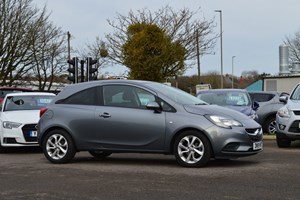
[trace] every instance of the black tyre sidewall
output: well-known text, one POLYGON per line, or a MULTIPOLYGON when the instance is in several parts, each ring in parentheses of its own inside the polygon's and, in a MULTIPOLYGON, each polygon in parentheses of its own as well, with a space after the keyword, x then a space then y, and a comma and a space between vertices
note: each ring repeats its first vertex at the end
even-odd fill
POLYGON ((276 142, 278 147, 281 148, 285 148, 290 147, 291 143, 291 141, 286 139, 284 139, 280 138, 277 134, 276 138, 276 142))
POLYGON ((75 148, 74 143, 69 134, 65 131, 61 129, 56 129, 51 131, 46 135, 46 136, 43 141, 43 145, 42 147, 45 157, 51 162, 55 164, 62 164, 70 162, 74 157, 76 153, 76 149, 75 148), (59 159, 54 159, 49 156, 46 149, 46 145, 49 138, 54 134, 58 134, 63 136, 66 140, 68 144, 68 149, 66 154, 63 158, 59 159))
POLYGON ((94 157, 98 159, 102 159, 107 157, 111 155, 113 153, 105 151, 92 150, 88 152, 94 157))
POLYGON ((265 121, 264 125, 265 123, 264 128, 264 133, 271 134, 269 135, 274 135, 277 133, 270 133, 269 131, 269 127, 272 121, 276 120, 276 117, 270 117, 265 121))
POLYGON ((191 131, 186 131, 177 136, 174 143, 174 154, 176 159, 179 164, 185 167, 202 167, 206 165, 209 161, 211 157, 212 151, 210 143, 208 139, 201 133, 197 131, 189 130, 191 131), (180 157, 178 153, 178 145, 182 138, 186 137, 184 136, 195 136, 199 138, 203 144, 204 146, 204 153, 202 159, 197 162, 193 164, 190 164, 183 161, 180 157))

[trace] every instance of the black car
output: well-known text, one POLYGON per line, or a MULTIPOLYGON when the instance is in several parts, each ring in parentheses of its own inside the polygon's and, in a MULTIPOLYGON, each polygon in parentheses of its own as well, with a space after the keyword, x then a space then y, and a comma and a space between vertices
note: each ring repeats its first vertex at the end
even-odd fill
POLYGON ((259 103, 259 107, 256 112, 258 116, 258 121, 261 125, 263 128, 264 133, 271 134, 275 134, 276 132, 276 114, 279 108, 281 108, 284 104, 285 103, 279 101, 279 97, 285 95, 289 95, 288 93, 282 92, 275 92, 267 91, 269 92, 261 91, 250 91, 248 92, 253 102, 254 101, 255 101, 259 103))

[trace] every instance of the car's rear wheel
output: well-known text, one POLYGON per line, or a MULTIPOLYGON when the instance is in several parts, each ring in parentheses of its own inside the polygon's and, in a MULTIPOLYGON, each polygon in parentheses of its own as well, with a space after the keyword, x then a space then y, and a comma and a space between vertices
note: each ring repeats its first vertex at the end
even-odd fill
POLYGON ((96 158, 101 159, 105 158, 111 155, 113 153, 110 152, 98 150, 93 150, 95 151, 89 151, 89 152, 92 156, 96 158))
POLYGON ((265 121, 264 130, 264 132, 268 134, 272 135, 276 134, 276 118, 277 117, 273 116, 269 118, 265 121))
POLYGON ((53 130, 48 133, 43 141, 43 146, 42 146, 45 157, 51 162, 57 164, 61 164, 66 163, 72 160, 76 154, 76 150, 73 142, 69 134, 65 131, 61 129, 57 129, 53 130))
POLYGON ((183 166, 186 167, 201 167, 207 164, 209 161, 211 157, 211 147, 210 143, 206 137, 202 134, 201 133, 196 131, 190 130, 191 131, 186 131, 182 133, 175 139, 174 148, 174 153, 178 163, 183 166))
POLYGON ((280 148, 285 148, 290 147, 291 143, 291 141, 287 139, 283 139, 277 136, 276 137, 277 146, 280 148))

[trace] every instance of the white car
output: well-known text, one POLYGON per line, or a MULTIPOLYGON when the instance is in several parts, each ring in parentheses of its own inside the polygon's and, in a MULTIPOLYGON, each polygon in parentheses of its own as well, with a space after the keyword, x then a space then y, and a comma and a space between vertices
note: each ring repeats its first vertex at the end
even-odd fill
POLYGON ((0 106, 0 151, 7 147, 32 146, 38 146, 37 139, 37 125, 39 118, 40 109, 46 107, 52 100, 56 95, 52 93, 38 92, 30 92, 28 93, 13 93, 7 94, 0 106))

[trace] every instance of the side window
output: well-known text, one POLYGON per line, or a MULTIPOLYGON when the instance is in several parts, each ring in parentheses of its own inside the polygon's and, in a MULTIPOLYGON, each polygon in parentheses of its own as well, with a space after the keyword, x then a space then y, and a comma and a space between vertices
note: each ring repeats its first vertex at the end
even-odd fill
POLYGON ((137 95, 141 104, 142 107, 146 108, 146 105, 150 102, 156 101, 155 100, 155 96, 147 91, 137 88, 137 95))
POLYGON ((139 98, 137 94, 137 88, 131 86, 117 85, 109 85, 107 86, 103 86, 103 104, 106 106, 126 107, 131 108, 141 108, 141 103, 139 98))
POLYGON ((59 103, 66 104, 70 104, 87 105, 96 105, 97 100, 97 96, 96 87, 91 88, 87 89, 86 89, 77 93, 76 93, 59 103))
POLYGON ((259 102, 266 102, 271 100, 274 96, 274 94, 255 94, 253 100, 259 102))

